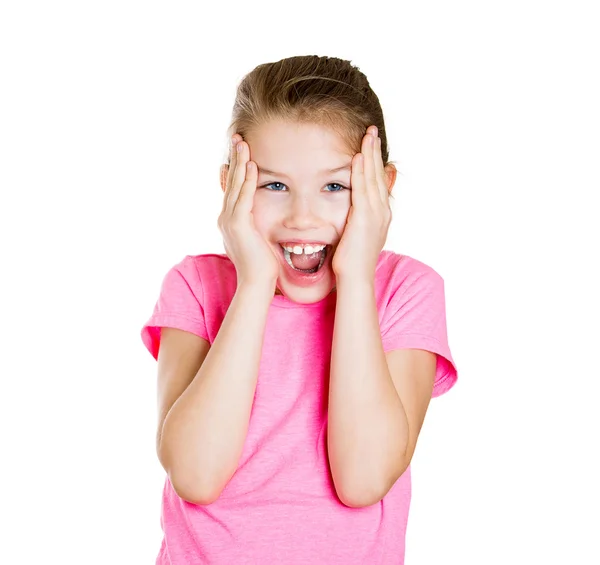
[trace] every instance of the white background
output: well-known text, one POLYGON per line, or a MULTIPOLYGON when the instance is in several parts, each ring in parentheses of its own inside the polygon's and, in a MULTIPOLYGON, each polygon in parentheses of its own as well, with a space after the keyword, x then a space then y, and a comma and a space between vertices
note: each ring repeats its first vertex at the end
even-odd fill
POLYGON ((161 540, 159 517, 164 473, 155 454, 156 363, 141 342, 139 331, 151 313, 165 272, 187 254, 224 251, 216 222, 222 197, 218 179, 237 82, 258 64, 302 53, 348 58, 367 75, 384 109, 391 157, 399 169, 387 248, 415 257, 437 269, 445 281, 450 346, 459 370, 459 382, 450 393, 432 401, 413 461, 413 497, 406 543, 406 564, 598 564, 599 491, 598 486, 599 273, 600 107, 600 21, 592 1, 318 2, 171 2, 31 2, 14 0, 0 7, 0 226, 2 239, 1 348, 2 539, 0 561, 9 564, 154 564, 161 540))

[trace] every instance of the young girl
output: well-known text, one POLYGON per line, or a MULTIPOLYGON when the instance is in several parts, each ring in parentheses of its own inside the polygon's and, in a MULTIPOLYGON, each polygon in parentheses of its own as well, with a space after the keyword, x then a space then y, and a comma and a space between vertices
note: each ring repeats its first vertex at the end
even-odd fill
POLYGON ((303 55, 256 67, 239 84, 230 131, 232 141, 230 161, 220 169, 224 201, 218 221, 227 254, 188 255, 167 272, 153 313, 142 329, 142 341, 158 362, 158 457, 167 474, 163 491, 161 525, 164 535, 156 563, 161 564, 287 564, 402 565, 411 491, 410 464, 429 401, 453 387, 458 375, 447 342, 443 278, 431 267, 408 256, 383 249, 391 218, 389 199, 397 171, 389 161, 382 109, 364 74, 346 60, 303 55))

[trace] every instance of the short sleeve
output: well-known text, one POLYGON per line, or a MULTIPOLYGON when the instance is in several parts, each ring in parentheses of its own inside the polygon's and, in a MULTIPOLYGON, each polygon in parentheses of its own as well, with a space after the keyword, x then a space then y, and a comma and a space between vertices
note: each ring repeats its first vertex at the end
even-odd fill
POLYGON ((432 398, 447 392, 457 381, 457 370, 449 348, 447 332, 444 285, 443 278, 433 269, 428 267, 423 271, 404 276, 393 292, 387 305, 381 325, 382 344, 385 352, 397 349, 421 349, 431 351, 437 355, 437 366, 432 398))
POLYGON ((182 261, 170 269, 163 278, 159 296, 152 314, 143 326, 141 332, 142 341, 154 358, 158 360, 158 353, 160 342, 160 327, 169 327, 184 330, 196 334, 209 342, 204 313, 202 285, 198 271, 192 256, 186 256, 182 261))

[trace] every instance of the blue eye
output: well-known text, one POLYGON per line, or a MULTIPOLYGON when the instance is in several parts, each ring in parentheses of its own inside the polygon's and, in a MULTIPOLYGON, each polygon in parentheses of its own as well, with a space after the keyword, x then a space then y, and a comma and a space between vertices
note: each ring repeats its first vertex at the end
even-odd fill
MULTIPOLYGON (((348 190, 347 187, 337 183, 329 183, 329 184, 325 186, 333 186, 340 187, 336 190, 328 190, 325 192, 340 192, 344 190, 348 190)), ((266 188, 270 187, 274 185, 282 185, 280 186, 285 187, 284 183, 277 182, 274 182, 263 185, 261 188, 266 188)), ((283 192, 283 190, 277 189, 270 189, 270 191, 277 192, 283 192)))
MULTIPOLYGON (((267 184, 262 187, 262 188, 266 188, 271 186, 273 185, 277 185, 286 186, 282 184, 284 183, 277 182, 274 182, 267 184)), ((274 191, 281 192, 281 190, 271 190, 274 191)))
POLYGON ((347 189, 346 187, 341 185, 337 183, 331 183, 326 186, 335 186, 339 187, 339 190, 327 191, 330 192, 340 192, 347 189))

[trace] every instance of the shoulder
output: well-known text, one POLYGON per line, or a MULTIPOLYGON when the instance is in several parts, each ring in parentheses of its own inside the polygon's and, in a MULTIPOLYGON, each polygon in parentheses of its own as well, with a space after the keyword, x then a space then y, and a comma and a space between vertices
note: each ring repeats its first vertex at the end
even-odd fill
POLYGON ((205 253, 201 254, 188 254, 172 268, 179 271, 185 282, 203 305, 209 308, 227 308, 235 293, 237 285, 237 274, 234 264, 226 254, 212 253, 205 253))
POLYGON ((187 255, 172 267, 172 271, 178 271, 189 283, 200 284, 213 280, 216 278, 226 278, 235 277, 235 267, 226 254, 208 253, 202 254, 191 254, 187 255))
POLYGON ((187 255, 171 266, 163 277, 161 294, 166 297, 172 297, 177 300, 182 300, 186 297, 193 297, 202 304, 205 297, 214 298, 215 289, 228 290, 232 285, 235 290, 236 278, 235 266, 226 255, 209 253, 207 254, 187 255))
POLYGON ((390 250, 383 250, 380 255, 376 273, 376 280, 381 293, 388 294, 393 294, 400 289, 406 290, 418 288, 425 286, 443 286, 443 278, 434 268, 422 261, 410 256, 404 254, 400 254, 390 250))
POLYGON ((226 254, 210 253, 204 253, 202 254, 189 254, 183 257, 183 259, 176 264, 175 267, 186 270, 193 270, 200 271, 207 268, 219 270, 227 270, 233 264, 226 254))

